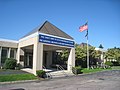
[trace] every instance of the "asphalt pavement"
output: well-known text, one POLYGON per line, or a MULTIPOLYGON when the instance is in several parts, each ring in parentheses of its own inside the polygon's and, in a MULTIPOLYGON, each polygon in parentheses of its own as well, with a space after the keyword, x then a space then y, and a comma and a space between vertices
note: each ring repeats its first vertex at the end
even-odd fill
POLYGON ((88 74, 75 76, 66 77, 53 79, 41 81, 27 82, 7 84, 1 84, 0 86, 0 90, 120 90, 120 70, 112 70, 110 71, 104 71, 92 74, 88 74))

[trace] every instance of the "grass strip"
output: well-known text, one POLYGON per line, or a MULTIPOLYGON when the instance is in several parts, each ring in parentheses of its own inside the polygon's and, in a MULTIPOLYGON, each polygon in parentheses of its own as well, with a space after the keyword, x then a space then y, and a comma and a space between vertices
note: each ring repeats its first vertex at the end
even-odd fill
POLYGON ((103 69, 99 68, 95 69, 89 69, 85 68, 81 70, 83 71, 82 72, 86 74, 87 73, 93 73, 102 71, 107 70, 113 70, 111 68, 107 69, 103 69))
POLYGON ((32 74, 12 74, 10 75, 0 75, 0 82, 14 81, 25 80, 33 80, 38 78, 32 74))
POLYGON ((120 66, 114 66, 113 65, 112 70, 120 70, 120 66))

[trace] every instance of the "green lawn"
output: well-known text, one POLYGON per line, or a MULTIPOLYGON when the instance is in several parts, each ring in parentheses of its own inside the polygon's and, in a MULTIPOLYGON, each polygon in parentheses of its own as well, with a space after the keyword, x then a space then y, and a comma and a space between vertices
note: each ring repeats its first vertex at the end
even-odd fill
POLYGON ((12 74, 10 75, 0 75, 0 82, 12 81, 25 80, 30 80, 37 79, 37 77, 32 74, 12 74))
POLYGON ((108 70, 113 70, 111 68, 109 69, 103 69, 99 68, 95 69, 91 69, 83 68, 82 71, 84 74, 88 73, 92 73, 101 71, 108 70))
POLYGON ((112 70, 120 70, 120 66, 114 66, 113 65, 112 70))

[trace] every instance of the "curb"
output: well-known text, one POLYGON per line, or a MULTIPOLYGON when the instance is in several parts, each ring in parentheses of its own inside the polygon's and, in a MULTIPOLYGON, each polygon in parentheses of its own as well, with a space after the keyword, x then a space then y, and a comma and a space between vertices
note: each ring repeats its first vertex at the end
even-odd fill
POLYGON ((0 82, 0 85, 5 84, 9 84, 22 83, 35 82, 46 81, 50 79, 39 78, 41 79, 28 80, 22 80, 14 81, 10 81, 6 82, 8 81, 4 82, 0 82))
POLYGON ((76 75, 77 76, 88 75, 94 74, 106 71, 111 71, 109 70, 103 70, 101 71, 93 72, 80 74, 76 75))
POLYGON ((43 80, 34 79, 36 80, 25 80, 13 81, 4 82, 0 82, 0 84, 12 84, 25 82, 27 83, 28 82, 41 81, 43 80))
MULTIPOLYGON (((112 69, 110 70, 103 70, 101 71, 88 73, 80 74, 77 76, 81 75, 79 76, 86 75, 94 74, 106 71, 113 71, 117 69, 112 69)), ((119 70, 120 70, 120 69, 119 68, 119 70)))

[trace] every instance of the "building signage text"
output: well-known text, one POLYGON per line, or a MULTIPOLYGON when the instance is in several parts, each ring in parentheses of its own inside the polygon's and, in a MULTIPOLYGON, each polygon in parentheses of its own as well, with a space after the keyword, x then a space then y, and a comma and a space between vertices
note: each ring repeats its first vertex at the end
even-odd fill
POLYGON ((61 46, 74 47, 74 41, 70 40, 68 40, 56 37, 49 36, 45 35, 39 34, 39 42, 50 44, 60 45, 61 46))

